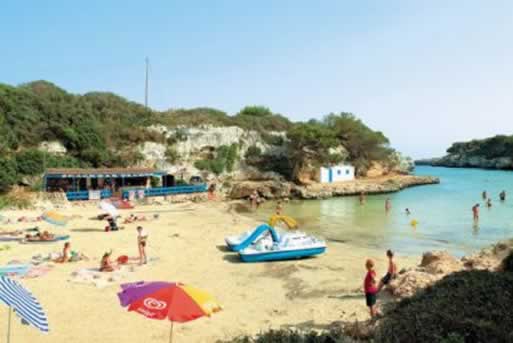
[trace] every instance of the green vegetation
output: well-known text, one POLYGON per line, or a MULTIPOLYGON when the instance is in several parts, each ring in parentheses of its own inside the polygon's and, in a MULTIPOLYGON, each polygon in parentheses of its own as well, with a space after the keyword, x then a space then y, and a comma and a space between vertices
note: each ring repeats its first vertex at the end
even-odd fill
POLYGON ((474 140, 467 142, 458 142, 453 144, 447 151, 450 154, 466 155, 467 156, 481 156, 487 159, 490 159, 504 157, 508 157, 513 158, 513 135, 509 136, 505 135, 498 135, 493 137, 479 140, 474 140))
POLYGON ((249 106, 244 108, 234 116, 230 116, 224 112, 210 108, 203 108, 185 109, 171 110, 164 112, 161 118, 161 122, 165 125, 172 127, 183 126, 202 126, 206 125, 219 126, 237 126, 246 129, 256 130, 260 132, 273 131, 287 131, 293 124, 285 117, 279 114, 272 113, 268 108, 260 106, 249 106))
MULTIPOLYGON (((363 173, 371 161, 385 159, 390 150, 387 146, 388 141, 382 133, 373 131, 349 113, 331 114, 321 121, 312 120, 306 123, 293 123, 284 116, 262 106, 247 106, 233 116, 212 108, 179 109, 162 112, 156 112, 111 93, 93 92, 82 95, 71 94, 47 81, 37 81, 14 87, 0 83, 0 170, 0 192, 5 192, 10 186, 19 182, 26 176, 39 176, 46 167, 124 167, 133 165, 142 160, 144 156, 135 148, 138 144, 149 141, 167 144, 166 159, 173 164, 180 159, 173 145, 187 139, 187 131, 180 126, 235 126, 260 132, 264 143, 281 146, 289 150, 283 157, 263 154, 253 150, 246 156, 248 163, 257 166, 263 170, 278 172, 293 180, 301 168, 345 160, 355 164, 359 172, 363 173), (62 143, 68 152, 63 156, 41 152, 38 148, 43 141, 56 141, 62 143), (180 128, 169 138, 149 127, 156 124, 180 128), (347 156, 333 152, 343 145, 347 151, 347 156), (287 134, 274 134, 277 130, 287 134)), ((214 155, 196 162, 198 168, 219 173, 233 170, 235 162, 239 157, 235 146, 218 148, 214 155)))
POLYGON ((507 342, 513 341, 513 318, 512 314, 513 302, 513 273, 504 273, 484 271, 464 271, 451 274, 410 298, 403 299, 396 306, 391 304, 391 309, 386 311, 383 319, 379 326, 375 340, 380 343, 397 342, 507 342))
POLYGON ((312 164, 316 166, 337 163, 345 159, 354 165, 358 174, 364 174, 372 161, 386 161, 394 151, 388 147, 389 141, 381 132, 372 130, 352 114, 343 112, 339 114, 330 114, 321 121, 311 120, 306 123, 297 124, 286 133, 289 140, 289 155, 291 160, 294 178, 301 169, 312 164), (344 156, 334 151, 341 146, 347 151, 348 156, 344 156))
POLYGON ((334 328, 320 333, 312 330, 308 331, 288 330, 270 330, 255 337, 242 336, 225 343, 351 343, 356 341, 344 335, 340 328, 334 328))
POLYGON ((218 175, 224 172, 232 172, 235 164, 239 157, 238 152, 238 147, 235 143, 229 146, 225 145, 221 146, 216 150, 214 158, 208 159, 199 160, 195 162, 195 167, 201 170, 207 170, 212 172, 218 175))

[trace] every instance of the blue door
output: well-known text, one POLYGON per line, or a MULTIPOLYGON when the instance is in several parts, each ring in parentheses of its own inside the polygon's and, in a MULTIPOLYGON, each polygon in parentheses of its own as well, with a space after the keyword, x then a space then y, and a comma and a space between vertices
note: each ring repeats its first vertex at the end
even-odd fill
POLYGON ((333 181, 333 172, 332 168, 329 168, 329 183, 332 183, 333 181))

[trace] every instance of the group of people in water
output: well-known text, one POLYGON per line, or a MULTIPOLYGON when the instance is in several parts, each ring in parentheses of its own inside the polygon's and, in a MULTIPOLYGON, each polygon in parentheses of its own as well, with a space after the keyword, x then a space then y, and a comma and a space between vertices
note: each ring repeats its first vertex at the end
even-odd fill
MULTIPOLYGON (((475 223, 479 220, 479 213, 480 205, 481 204, 477 203, 476 204, 472 206, 473 219, 475 223)), ((487 208, 491 208, 492 206, 492 199, 488 196, 487 191, 483 191, 482 194, 482 198, 487 208)), ((499 198, 501 202, 502 202, 506 201, 506 192, 507 191, 503 190, 499 193, 499 198)))

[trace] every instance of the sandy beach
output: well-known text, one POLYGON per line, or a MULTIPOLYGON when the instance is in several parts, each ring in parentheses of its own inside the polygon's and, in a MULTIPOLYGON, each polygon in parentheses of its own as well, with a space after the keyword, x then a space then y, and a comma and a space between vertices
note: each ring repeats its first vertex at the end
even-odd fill
MULTIPOLYGON (((160 218, 142 224, 149 234, 148 255, 152 261, 146 266, 131 265, 116 281, 99 288, 94 285, 71 282, 73 271, 88 268, 98 268, 101 255, 112 248, 114 258, 121 255, 137 256, 135 223, 125 225, 124 231, 104 233, 105 221, 87 219, 100 213, 96 206, 74 207, 61 211, 69 215, 82 216, 73 220, 64 228, 56 228, 44 222, 37 223, 41 228, 71 235, 72 248, 92 258, 88 261, 55 265, 49 273, 41 277, 20 280, 40 301, 47 313, 51 330, 49 335, 43 335, 33 328, 23 326, 16 320, 12 331, 13 342, 72 342, 76 343, 103 342, 165 342, 169 333, 169 322, 148 320, 140 315, 128 312, 119 305, 117 294, 121 283, 133 281, 178 281, 207 290, 222 304, 223 310, 209 318, 203 318, 184 324, 175 325, 175 342, 211 342, 228 339, 241 334, 254 334, 267 329, 294 326, 298 327, 321 328, 335 321, 368 319, 368 314, 363 295, 359 292, 365 272, 363 265, 366 257, 376 258, 378 275, 386 271, 386 257, 375 252, 341 243, 329 243, 327 253, 316 258, 281 262, 251 264, 239 262, 238 256, 225 250, 224 237, 254 228, 258 222, 234 213, 228 203, 210 202, 197 204, 193 203, 137 206, 135 210, 123 210, 121 215, 140 212, 149 217, 158 212, 160 218)), ((27 245, 9 242, 10 250, 0 252, 2 266, 13 260, 28 261, 34 255, 62 251, 62 243, 27 245)), ((41 214, 34 211, 5 211, 2 215, 14 219, 23 215, 33 217, 41 214)), ((20 229, 34 226, 33 222, 3 225, 4 230, 20 229)), ((412 266, 416 259, 398 257, 399 267, 412 266)), ((5 326, 1 324, 0 335, 4 334, 5 326)), ((1 307, 3 312, 6 319, 7 307, 1 307)))

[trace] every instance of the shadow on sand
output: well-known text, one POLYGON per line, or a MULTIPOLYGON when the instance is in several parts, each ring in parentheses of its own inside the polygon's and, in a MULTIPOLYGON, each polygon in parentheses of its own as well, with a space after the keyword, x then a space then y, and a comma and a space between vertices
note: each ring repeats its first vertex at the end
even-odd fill
POLYGON ((96 228, 79 228, 75 229, 71 229, 70 231, 75 232, 89 233, 90 232, 105 232, 105 230, 104 229, 96 228))

